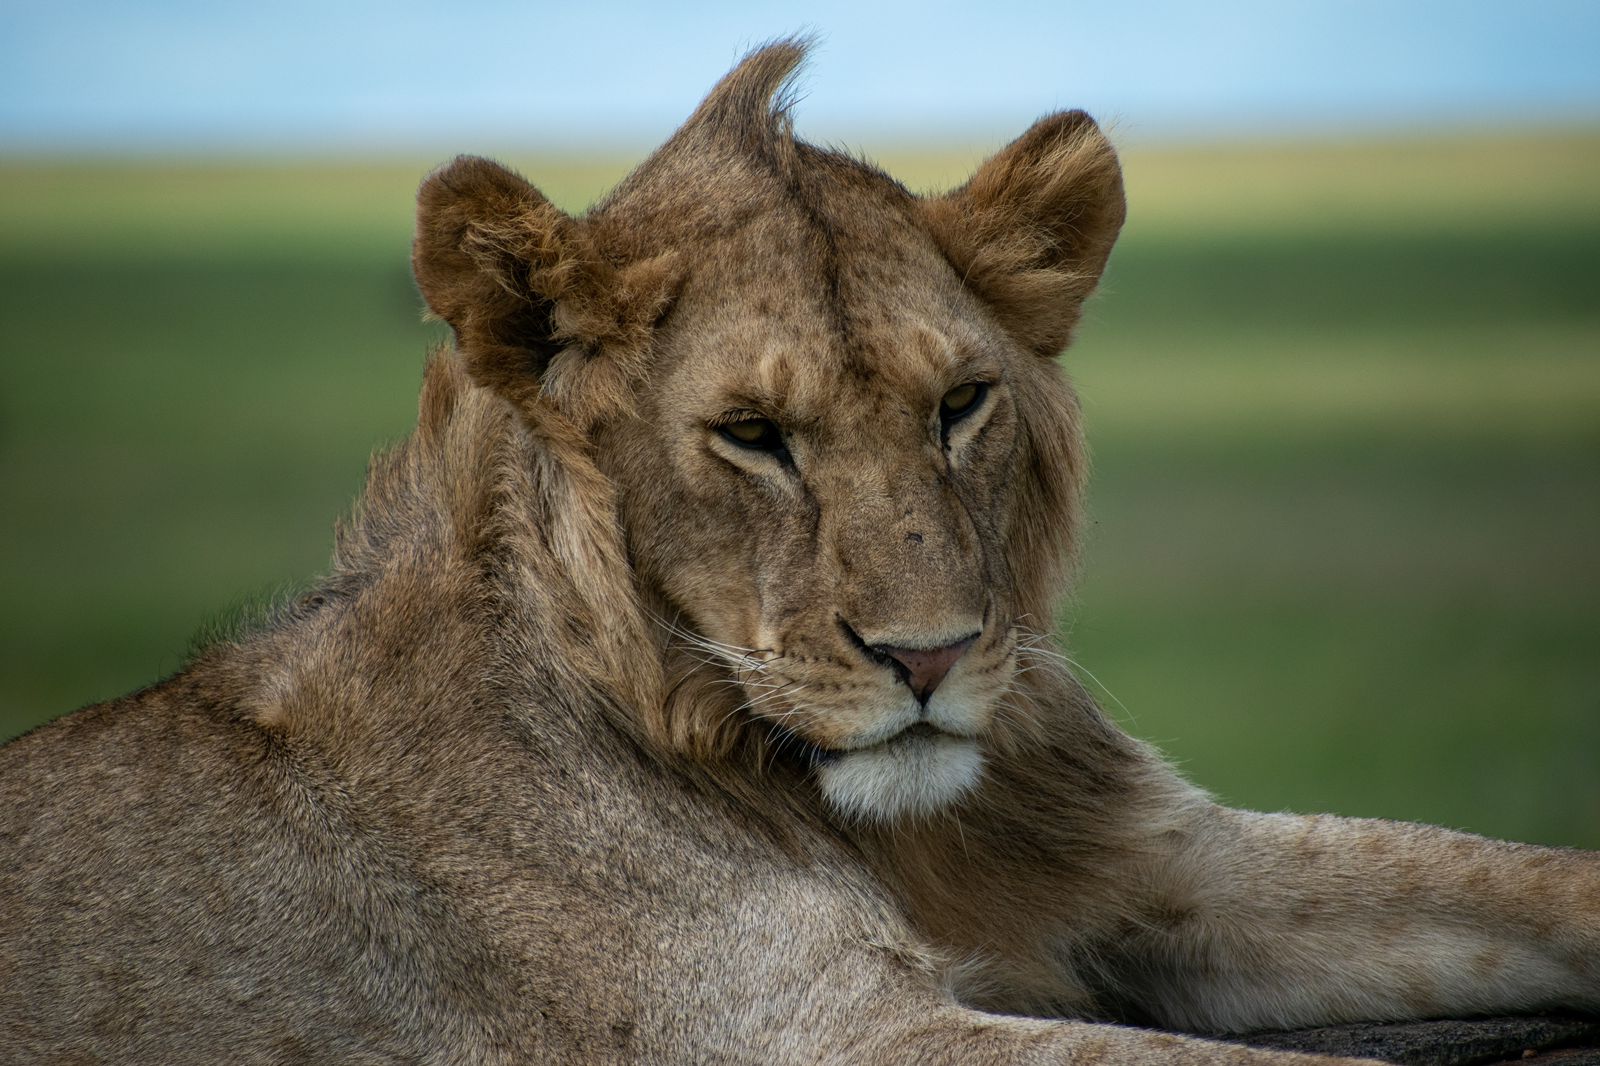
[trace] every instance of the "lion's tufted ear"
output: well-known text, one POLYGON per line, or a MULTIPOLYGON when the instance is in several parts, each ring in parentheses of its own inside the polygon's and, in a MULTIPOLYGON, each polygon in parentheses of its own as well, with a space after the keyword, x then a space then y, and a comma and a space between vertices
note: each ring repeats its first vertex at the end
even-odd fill
POLYGON ((562 212, 521 176, 490 160, 463 156, 431 173, 420 187, 412 263, 417 283, 431 311, 453 328, 458 348, 475 380, 525 406, 547 389, 577 392, 577 380, 604 379, 615 385, 635 371, 654 323, 662 317, 676 290, 677 272, 667 257, 626 264, 613 263, 596 244, 587 224, 562 212), (572 353, 564 384, 548 380, 565 353, 572 353), (597 374, 591 366, 604 349, 607 371, 597 374))
POLYGON ((933 234, 965 283, 994 308, 1002 324, 1027 348, 1050 358, 1066 347, 1083 305, 1099 280, 1126 214, 1120 167, 1113 148, 1090 117, 1079 110, 1048 115, 982 165, 965 185, 943 196, 927 199, 922 205, 933 234))

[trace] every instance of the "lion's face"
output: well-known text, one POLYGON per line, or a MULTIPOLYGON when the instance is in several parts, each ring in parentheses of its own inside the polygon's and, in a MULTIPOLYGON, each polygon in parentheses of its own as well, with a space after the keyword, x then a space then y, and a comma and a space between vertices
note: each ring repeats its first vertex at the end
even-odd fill
POLYGON ((1017 389, 1052 388, 1052 381, 965 289, 931 237, 910 218, 840 190, 826 250, 805 240, 809 220, 776 210, 721 238, 688 276, 656 344, 658 353, 635 416, 602 433, 602 465, 619 485, 625 527, 639 575, 679 617, 683 642, 730 674, 730 713, 770 727, 783 750, 813 760, 824 792, 844 812, 885 817, 942 806, 975 785, 1000 698, 1015 675, 1017 607, 1004 543, 1022 479, 1017 389))
POLYGON ((767 101, 795 60, 766 50, 736 69, 668 144, 583 220, 565 217, 522 180, 482 160, 460 160, 424 185, 415 265, 430 306, 450 322, 473 373, 538 418, 556 417, 590 438, 594 461, 613 489, 638 592, 670 637, 667 654, 707 697, 666 703, 673 738, 752 732, 769 741, 773 756, 808 763, 832 805, 850 817, 889 819, 944 807, 980 783, 986 750, 1013 739, 1020 722, 1006 703, 1026 631, 1047 628, 1061 565, 1071 548, 1081 467, 1075 401, 1053 363, 1108 255, 1123 213, 1116 159, 1089 119, 1076 112, 1044 119, 949 196, 921 200, 865 164, 797 142, 767 101))

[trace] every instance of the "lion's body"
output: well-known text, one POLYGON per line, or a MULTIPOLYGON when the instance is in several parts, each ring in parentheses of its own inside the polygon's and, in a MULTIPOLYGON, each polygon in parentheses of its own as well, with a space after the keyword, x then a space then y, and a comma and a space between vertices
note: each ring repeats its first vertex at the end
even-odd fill
POLYGON ((1495 843, 1424 827, 1248 814, 1219 808, 1109 723, 1048 648, 1049 617, 1072 555, 1083 466, 1074 398, 1052 364, 1108 254, 1123 212, 1114 156, 1085 117, 1053 115, 946 198, 922 202, 866 165, 795 142, 766 101, 799 54, 780 45, 744 63, 670 143, 584 221, 563 217, 521 180, 482 161, 460 160, 424 185, 415 264, 422 291, 458 339, 429 363, 414 436, 377 464, 327 580, 257 631, 211 648, 173 680, 45 727, 8 746, 0 766, 0 1023, 8 1052, 30 1061, 816 1062, 1282 1062, 1283 1056, 1056 1018, 1135 1021, 1201 1031, 1561 1006, 1600 1010, 1600 862, 1592 855, 1495 843))

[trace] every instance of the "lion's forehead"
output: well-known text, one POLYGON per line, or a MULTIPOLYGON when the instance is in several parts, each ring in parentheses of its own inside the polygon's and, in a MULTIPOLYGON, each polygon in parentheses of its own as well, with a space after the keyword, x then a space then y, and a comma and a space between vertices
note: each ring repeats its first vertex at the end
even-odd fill
POLYGON ((913 401, 920 406, 943 391, 963 356, 957 341, 945 324, 916 315, 899 315, 893 319, 854 327, 848 335, 820 336, 811 345, 790 345, 780 336, 766 336, 751 354, 748 367, 749 378, 762 393, 775 398, 794 417, 838 409, 844 401, 854 401, 850 406, 881 415, 913 401))
POLYGON ((679 235, 690 265, 675 318, 693 323, 698 347, 733 374, 772 393, 798 394, 836 390, 864 371, 902 385, 941 376, 966 350, 981 344, 988 320, 925 228, 880 190, 813 174, 804 208, 780 199, 765 201, 742 222, 712 231, 689 230, 679 235))
POLYGON ((696 393, 696 406, 749 409, 799 425, 836 423, 843 413, 883 419, 901 411, 925 413, 947 390, 969 379, 997 377, 1004 349, 949 301, 903 298, 897 293, 883 299, 851 301, 840 315, 823 306, 826 293, 780 300, 759 292, 727 293, 711 314, 701 319, 683 347, 674 375, 677 387, 696 393))

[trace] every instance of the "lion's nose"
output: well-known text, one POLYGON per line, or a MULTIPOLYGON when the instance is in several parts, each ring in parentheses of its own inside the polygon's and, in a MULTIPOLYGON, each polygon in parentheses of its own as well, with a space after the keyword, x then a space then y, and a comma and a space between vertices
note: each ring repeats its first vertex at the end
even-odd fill
POLYGON ((950 644, 932 649, 921 649, 884 645, 873 646, 873 651, 894 661, 904 668, 903 678, 921 703, 925 703, 956 662, 975 641, 977 633, 950 644))

